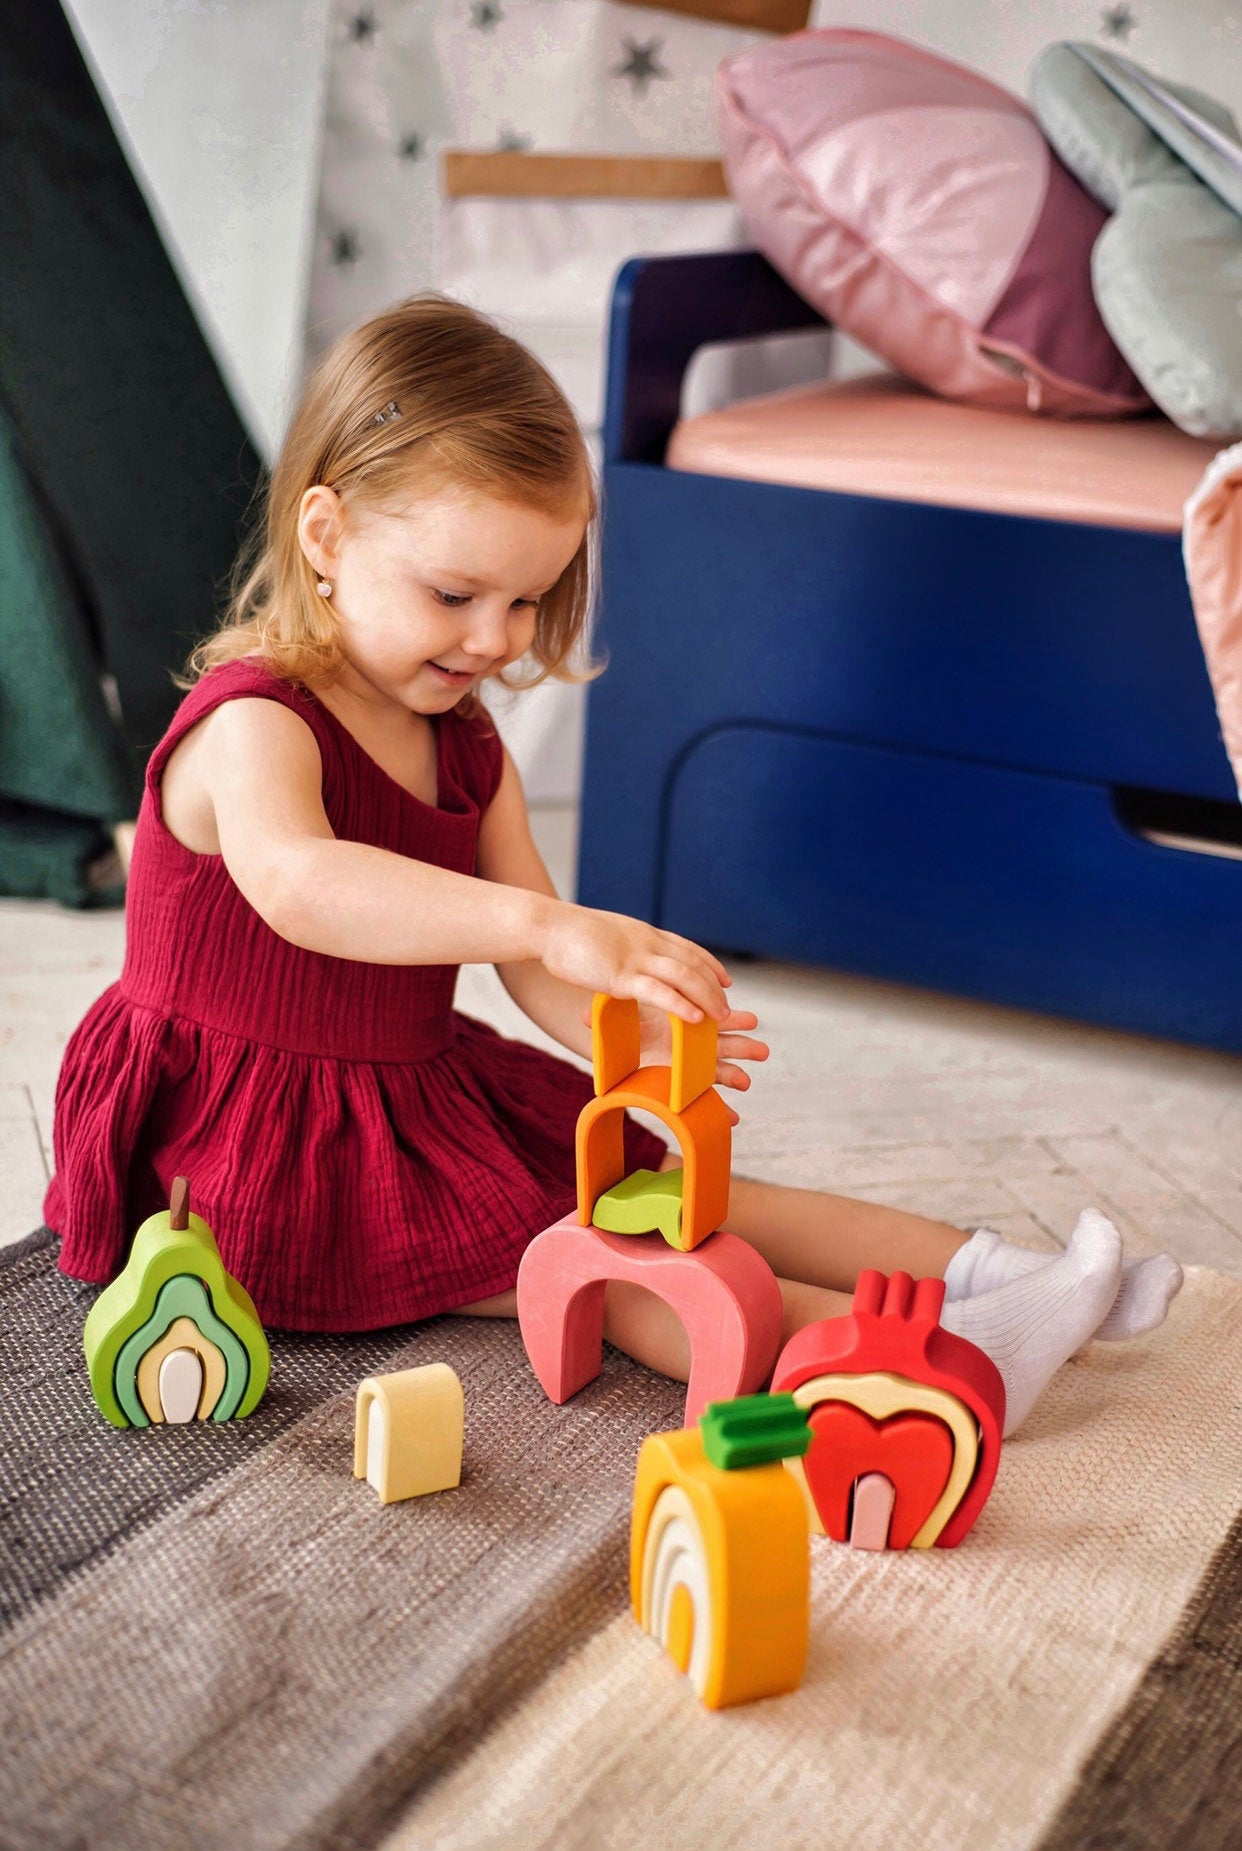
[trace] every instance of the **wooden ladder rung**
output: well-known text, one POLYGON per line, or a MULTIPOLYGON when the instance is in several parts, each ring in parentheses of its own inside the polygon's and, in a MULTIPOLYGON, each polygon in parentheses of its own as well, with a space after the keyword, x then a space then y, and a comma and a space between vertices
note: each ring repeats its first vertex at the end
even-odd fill
POLYGON ((456 199, 469 197, 703 199, 730 196, 721 162, 714 158, 576 153, 536 153, 447 150, 443 154, 442 177, 445 196, 456 199))
POLYGON ((728 25, 777 33, 792 33, 808 27, 812 0, 624 0, 625 4, 687 14, 728 25))

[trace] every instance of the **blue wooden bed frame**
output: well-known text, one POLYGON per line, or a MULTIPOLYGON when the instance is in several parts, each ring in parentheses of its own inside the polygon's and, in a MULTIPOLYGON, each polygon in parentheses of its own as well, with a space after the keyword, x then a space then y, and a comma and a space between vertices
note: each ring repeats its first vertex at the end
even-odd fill
POLYGON ((1190 606, 1178 537, 681 472, 663 466, 687 364, 701 345, 824 325, 757 252, 735 251, 630 261, 618 275, 612 300, 604 438, 601 642, 611 664, 589 691, 578 896, 584 904, 636 914, 720 950, 823 965, 1242 1052, 1242 861, 1188 843, 1242 847, 1242 819, 1190 606), (1156 844, 1150 832, 1173 833, 1184 846, 1156 844))

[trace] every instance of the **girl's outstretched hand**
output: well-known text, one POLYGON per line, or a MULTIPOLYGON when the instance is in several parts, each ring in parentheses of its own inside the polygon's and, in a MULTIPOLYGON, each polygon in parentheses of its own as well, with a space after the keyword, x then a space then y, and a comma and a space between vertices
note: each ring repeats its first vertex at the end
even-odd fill
POLYGON ((634 999, 653 1010, 673 1014, 690 1023, 712 1016, 723 1026, 730 1014, 725 988, 733 981, 715 956, 688 940, 625 915, 562 903, 555 910, 542 939, 541 962, 551 975, 591 991, 634 999))

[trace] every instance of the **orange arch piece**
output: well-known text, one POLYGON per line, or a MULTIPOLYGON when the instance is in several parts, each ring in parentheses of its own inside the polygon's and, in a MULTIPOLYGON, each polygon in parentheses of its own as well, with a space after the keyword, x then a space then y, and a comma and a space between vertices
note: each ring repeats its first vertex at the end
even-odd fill
POLYGON ((649 1289, 677 1311, 690 1341, 691 1359, 684 1423, 692 1425, 709 1402, 758 1391, 767 1380, 780 1342, 782 1309, 779 1284, 765 1259, 747 1242, 721 1231, 694 1253, 673 1250, 660 1235, 617 1235, 582 1225, 572 1213, 537 1236, 524 1252, 517 1279, 517 1308, 522 1338, 533 1370, 550 1399, 560 1405, 598 1375, 601 1367, 605 1288, 609 1280, 626 1281, 649 1289))
MULTIPOLYGON (((600 1096, 627 1080, 641 1065, 640 1015, 637 1001, 596 993, 592 1007, 592 1044, 594 1090, 600 1096)), ((670 1013, 671 1047, 671 1075, 668 1104, 677 1113, 714 1084, 718 1054, 718 1023, 709 1017, 693 1025, 670 1013)))
POLYGON ((623 1114, 628 1107, 652 1112, 667 1125, 680 1145, 684 1168, 681 1248, 689 1252, 720 1227, 728 1215, 732 1129, 727 1107, 718 1093, 710 1087, 677 1112, 670 1103, 671 1069, 665 1065, 636 1069, 622 1084, 587 1102, 577 1121, 576 1139, 579 1223, 590 1227, 594 1205, 602 1194, 624 1179, 623 1114))

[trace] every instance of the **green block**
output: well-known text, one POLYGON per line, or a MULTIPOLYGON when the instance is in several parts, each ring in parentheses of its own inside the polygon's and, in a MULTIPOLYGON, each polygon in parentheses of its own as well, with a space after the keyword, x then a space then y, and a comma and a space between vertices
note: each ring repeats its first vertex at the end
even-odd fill
POLYGON ((634 1235, 658 1231, 671 1246, 680 1249, 684 1171, 678 1168, 662 1172, 639 1169, 599 1197, 592 1212, 592 1225, 607 1231, 634 1235))
POLYGON ((114 1381, 117 1398, 133 1426, 145 1426, 151 1424, 137 1392, 137 1371, 143 1354, 161 1339, 178 1317, 190 1317, 202 1334, 220 1348, 226 1363, 225 1387, 210 1418, 220 1422, 233 1416, 243 1398, 251 1369, 248 1351, 231 1329, 215 1316, 207 1290, 200 1279, 182 1273, 161 1287, 152 1316, 126 1340, 117 1358, 114 1381))
MULTIPOLYGON (((250 1295, 225 1269, 209 1225, 191 1212, 186 1229, 171 1229, 167 1210, 145 1220, 136 1234, 126 1267, 98 1297, 86 1319, 83 1341, 92 1391, 102 1413, 116 1427, 148 1424, 140 1403, 134 1402, 142 1420, 135 1420, 118 1396, 117 1377, 120 1355, 133 1338, 150 1327, 164 1288, 183 1276, 201 1282, 212 1318, 241 1346, 245 1361, 244 1389, 233 1399, 237 1365, 230 1362, 222 1403, 231 1402, 230 1412, 243 1417, 254 1410, 266 1388, 270 1371, 270 1350, 250 1295)), ((171 1313, 138 1352, 139 1356, 168 1329, 177 1313, 171 1313)), ((213 1330, 204 1327, 203 1334, 218 1343, 229 1362, 229 1352, 213 1330)), ((226 1418, 216 1410, 213 1419, 226 1418)))
POLYGON ((790 1394, 759 1394, 710 1403, 700 1418, 704 1449, 710 1462, 723 1470, 741 1469, 804 1455, 813 1440, 806 1414, 790 1394))

